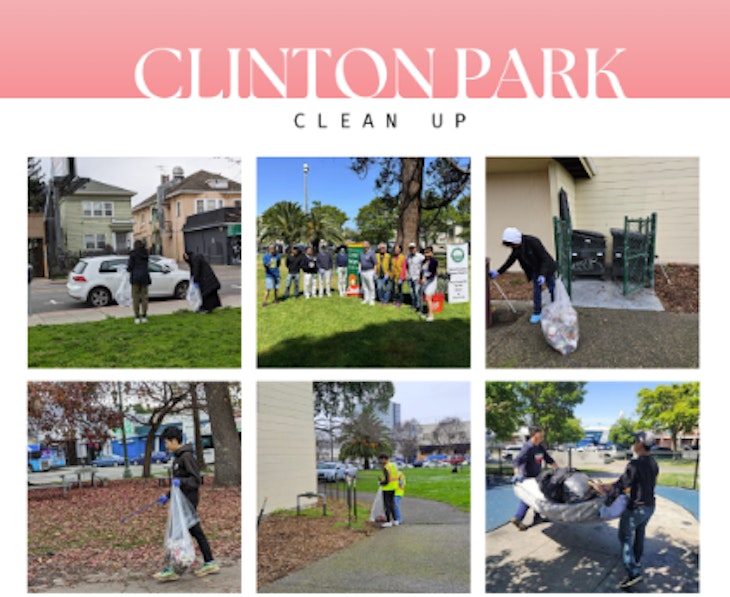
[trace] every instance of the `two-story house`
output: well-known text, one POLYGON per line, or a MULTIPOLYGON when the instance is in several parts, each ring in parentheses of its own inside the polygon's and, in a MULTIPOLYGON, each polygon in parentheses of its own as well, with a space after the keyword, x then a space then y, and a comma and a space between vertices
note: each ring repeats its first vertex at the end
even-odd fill
MULTIPOLYGON (((191 216, 225 208, 241 208, 241 184, 225 177, 204 170, 200 170, 185 178, 182 167, 174 167, 172 179, 163 175, 157 192, 134 206, 132 210, 134 221, 134 238, 143 240, 152 251, 182 262, 185 247, 186 224, 191 216)), ((209 257, 214 253, 211 247, 206 246, 196 249, 209 257)))
POLYGON ((74 255, 112 252, 126 252, 131 248, 133 225, 131 209, 131 200, 135 192, 88 178, 75 178, 65 185, 59 199, 59 211, 62 243, 67 254, 74 255))

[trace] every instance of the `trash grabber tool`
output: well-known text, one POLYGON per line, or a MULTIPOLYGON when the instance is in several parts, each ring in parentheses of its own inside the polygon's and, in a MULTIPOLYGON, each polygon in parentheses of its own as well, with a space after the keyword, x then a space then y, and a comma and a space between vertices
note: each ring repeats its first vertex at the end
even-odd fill
POLYGON ((156 500, 138 509, 127 515, 120 518, 120 523, 123 523, 127 520, 145 511, 158 503, 156 500))
POLYGON ((496 279, 492 278, 491 280, 495 285, 504 299, 506 301, 512 312, 516 314, 517 312, 512 303, 510 302, 505 293, 499 284, 500 283, 497 283, 496 279))
POLYGON ((257 521, 257 527, 259 526, 263 516, 266 505, 268 498, 269 497, 265 497, 264 501, 260 510, 257 521))

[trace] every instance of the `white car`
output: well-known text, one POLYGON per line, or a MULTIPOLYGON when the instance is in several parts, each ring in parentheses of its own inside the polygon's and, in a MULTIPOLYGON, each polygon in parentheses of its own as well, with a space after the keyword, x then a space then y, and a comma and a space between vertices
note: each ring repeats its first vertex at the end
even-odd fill
MULTIPOLYGON (((111 304, 122 280, 122 276, 129 276, 126 270, 128 257, 121 255, 82 257, 69 274, 66 287, 69 295, 75 299, 87 302, 90 306, 101 307, 111 304)), ((180 299, 185 298, 189 283, 190 272, 182 269, 172 269, 165 265, 150 261, 148 265, 151 281, 149 292, 149 297, 168 297, 180 299)))

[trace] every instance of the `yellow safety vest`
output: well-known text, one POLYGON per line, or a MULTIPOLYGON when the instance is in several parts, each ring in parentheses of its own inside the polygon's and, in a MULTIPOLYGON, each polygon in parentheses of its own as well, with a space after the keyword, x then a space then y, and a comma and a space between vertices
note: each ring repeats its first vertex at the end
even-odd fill
POLYGON ((398 473, 398 483, 399 481, 398 487, 395 491, 395 496, 403 496, 405 488, 406 480, 405 476, 400 470, 398 473))
POLYGON ((387 471, 389 482, 385 485, 381 486, 383 491, 395 491, 398 487, 398 471, 396 467, 392 462, 388 462, 384 467, 387 471))

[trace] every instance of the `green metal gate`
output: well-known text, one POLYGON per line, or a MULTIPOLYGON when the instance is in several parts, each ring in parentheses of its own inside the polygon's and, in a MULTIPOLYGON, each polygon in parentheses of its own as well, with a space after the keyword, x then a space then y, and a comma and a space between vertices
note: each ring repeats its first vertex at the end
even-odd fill
POLYGON ((617 236, 614 232, 614 250, 613 254, 614 264, 614 272, 620 271, 623 287, 623 294, 627 295, 645 287, 654 288, 654 264, 656 248, 656 227, 657 217, 656 213, 652 213, 650 217, 635 219, 625 217, 622 239, 617 243, 617 236), (621 252, 617 251, 617 244, 621 247, 621 252), (615 263, 618 258, 619 264, 615 263))
POLYGON ((562 219, 557 216, 553 216, 554 239, 555 243, 557 267, 557 273, 568 293, 572 298, 572 225, 569 213, 566 218, 562 219))

